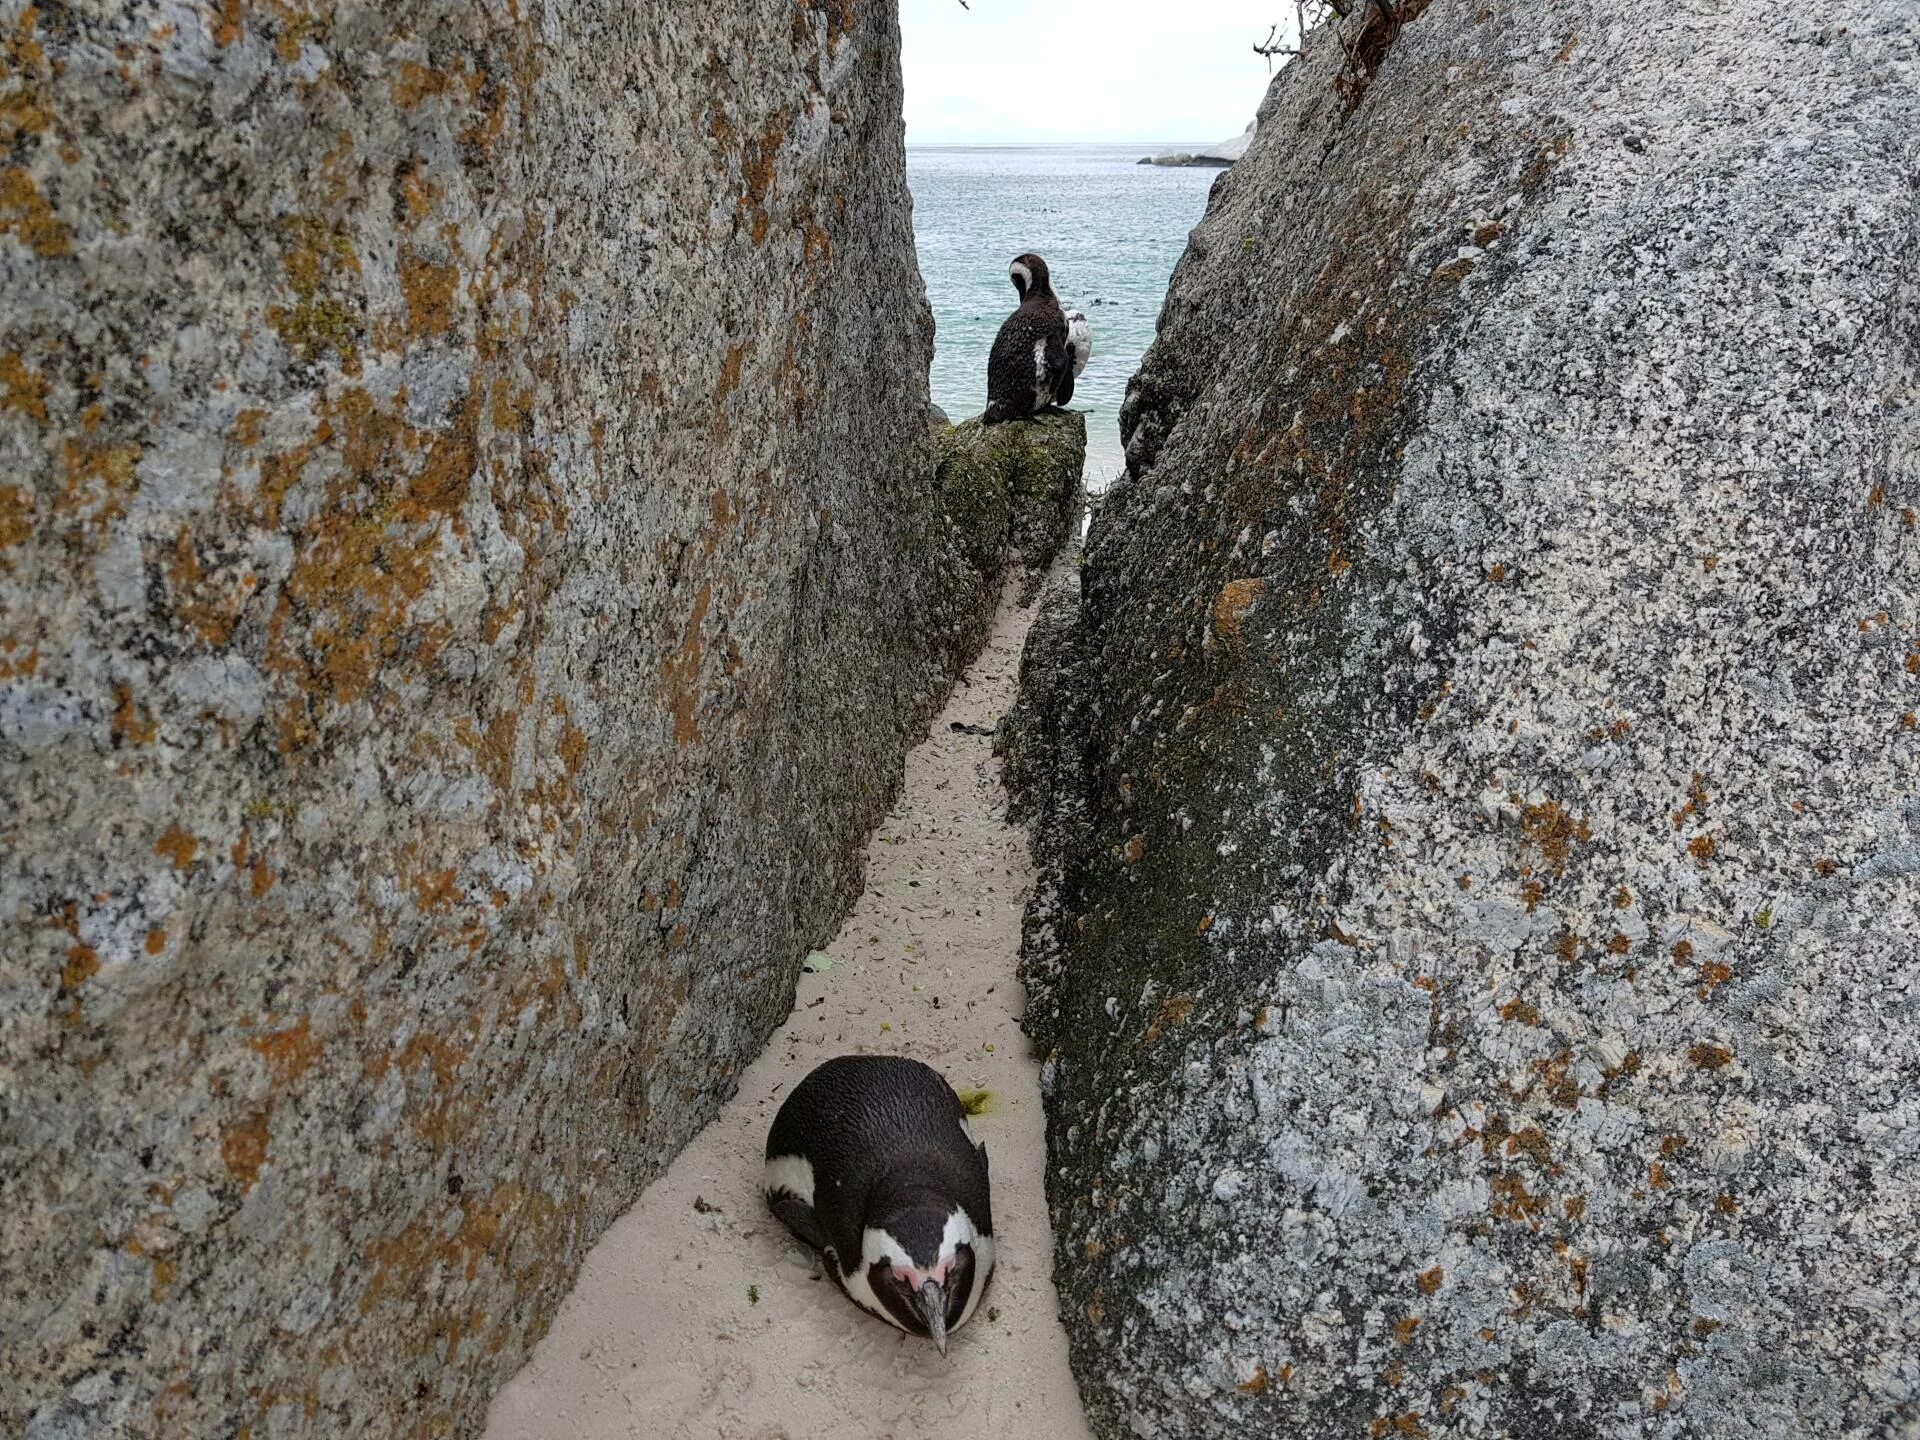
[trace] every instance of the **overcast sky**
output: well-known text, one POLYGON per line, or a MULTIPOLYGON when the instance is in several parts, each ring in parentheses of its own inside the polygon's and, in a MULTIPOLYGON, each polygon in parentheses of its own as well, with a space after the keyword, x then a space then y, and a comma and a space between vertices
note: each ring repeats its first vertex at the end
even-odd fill
POLYGON ((908 143, 1137 140, 1213 142, 1237 134, 1253 117, 1269 79, 1266 63, 1249 48, 1275 21, 1293 13, 1292 0, 971 0, 967 10, 956 0, 900 0, 904 32, 905 106, 908 143))

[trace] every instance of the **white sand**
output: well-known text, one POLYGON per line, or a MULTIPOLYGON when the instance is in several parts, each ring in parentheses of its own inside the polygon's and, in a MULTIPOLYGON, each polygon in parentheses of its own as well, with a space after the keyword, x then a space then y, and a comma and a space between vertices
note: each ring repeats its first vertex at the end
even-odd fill
POLYGON ((1024 837, 1003 822, 1004 801, 988 736, 952 732, 951 721, 991 728, 1012 700, 1020 647, 1033 613, 1003 602, 989 645, 907 764, 904 793, 868 848, 868 889, 829 953, 832 969, 802 976, 795 1011, 744 1076, 738 1095, 595 1246, 545 1340, 492 1405, 486 1440, 918 1440, 1083 1440, 1089 1433, 1079 1410, 1051 1276, 1051 1238, 1042 1188, 1044 1142, 1036 1063, 1016 1022, 1023 1000, 1014 973, 1021 914, 1033 877, 1024 837), (838 1053, 901 1052, 935 1065, 957 1088, 990 1090, 990 1109, 972 1123, 989 1150, 999 1264, 974 1320, 955 1334, 949 1356, 856 1310, 765 1208, 758 1189, 766 1133, 781 1100, 810 1068, 838 1053))

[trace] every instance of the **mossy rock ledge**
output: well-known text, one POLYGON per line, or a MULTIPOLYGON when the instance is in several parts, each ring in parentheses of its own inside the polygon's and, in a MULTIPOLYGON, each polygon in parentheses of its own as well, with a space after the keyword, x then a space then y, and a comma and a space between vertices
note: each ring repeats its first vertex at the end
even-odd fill
POLYGON ((965 561, 993 594, 1006 567, 1017 566, 1023 573, 1022 602, 1031 600, 1045 571, 1071 537, 1081 509, 1086 440, 1085 416, 1075 412, 1061 412, 986 427, 977 417, 936 432, 939 494, 965 561))

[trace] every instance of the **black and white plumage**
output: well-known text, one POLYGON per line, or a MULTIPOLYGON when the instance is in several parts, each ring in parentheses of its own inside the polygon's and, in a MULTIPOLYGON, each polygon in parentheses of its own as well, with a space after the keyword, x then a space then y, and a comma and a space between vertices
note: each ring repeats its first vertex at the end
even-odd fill
POLYGON ((1071 368, 1071 374, 1065 395, 1058 398, 1057 403, 1064 405, 1072 397, 1072 379, 1077 379, 1084 371, 1093 351, 1091 325, 1084 313, 1076 309, 1065 312, 1068 330, 1067 343, 1071 368))
POLYGON ((801 1240, 824 1253, 828 1272, 846 1295, 864 1310, 909 1333, 927 1335, 945 1354, 948 1334, 972 1317, 993 1269, 995 1259, 986 1150, 973 1138, 962 1103, 940 1074, 920 1062, 894 1056, 843 1056, 814 1069, 781 1105, 766 1145, 765 1189, 771 1210, 801 1240))
POLYGON ((1026 253, 1012 261, 1008 272, 1022 303, 1001 326, 990 352, 988 367, 988 403, 982 419, 989 424, 1024 418, 1071 399, 1076 371, 1069 349, 1068 318, 1054 295, 1046 262, 1036 254, 1026 253))

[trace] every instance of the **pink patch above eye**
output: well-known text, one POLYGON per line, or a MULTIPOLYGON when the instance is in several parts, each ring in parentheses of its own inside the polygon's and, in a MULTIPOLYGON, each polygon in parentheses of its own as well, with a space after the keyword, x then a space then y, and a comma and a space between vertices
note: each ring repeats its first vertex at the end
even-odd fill
POLYGON ((906 1284, 912 1292, 917 1293, 926 1282, 931 1281, 945 1285, 953 1263, 952 1256, 939 1262, 931 1272, 924 1272, 911 1268, 896 1266, 891 1271, 893 1278, 906 1284))

